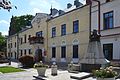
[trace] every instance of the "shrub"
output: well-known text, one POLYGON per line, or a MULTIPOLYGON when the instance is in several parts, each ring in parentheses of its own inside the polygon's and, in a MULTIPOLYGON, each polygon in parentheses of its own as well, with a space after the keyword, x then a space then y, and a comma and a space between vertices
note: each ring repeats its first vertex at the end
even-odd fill
POLYGON ((34 63, 34 57, 32 56, 26 55, 24 56, 23 56, 19 58, 19 62, 21 62, 24 68, 25 67, 33 67, 34 63))
POLYGON ((104 68, 106 69, 102 68, 98 70, 93 71, 93 73, 96 77, 101 78, 112 78, 116 76, 117 76, 117 72, 113 71, 112 66, 106 68, 104 68))

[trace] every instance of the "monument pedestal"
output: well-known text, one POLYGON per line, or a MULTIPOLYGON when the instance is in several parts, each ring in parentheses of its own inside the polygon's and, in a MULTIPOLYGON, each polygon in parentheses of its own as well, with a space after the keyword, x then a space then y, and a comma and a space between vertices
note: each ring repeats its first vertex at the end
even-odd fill
POLYGON ((109 61, 106 59, 105 58, 103 52, 101 48, 101 44, 100 41, 92 41, 90 42, 89 43, 87 51, 87 54, 86 52, 82 60, 79 61, 81 62, 79 62, 81 66, 81 71, 91 71, 97 69, 99 69, 102 65, 106 65, 109 61))

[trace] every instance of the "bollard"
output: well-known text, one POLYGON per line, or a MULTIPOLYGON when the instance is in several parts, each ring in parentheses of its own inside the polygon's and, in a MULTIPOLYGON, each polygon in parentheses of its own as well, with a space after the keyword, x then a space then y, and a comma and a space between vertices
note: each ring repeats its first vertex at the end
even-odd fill
POLYGON ((57 66, 55 62, 54 61, 51 67, 51 75, 57 75, 57 66))
POLYGON ((73 61, 71 61, 69 65, 68 63, 68 72, 74 71, 73 70, 73 61))

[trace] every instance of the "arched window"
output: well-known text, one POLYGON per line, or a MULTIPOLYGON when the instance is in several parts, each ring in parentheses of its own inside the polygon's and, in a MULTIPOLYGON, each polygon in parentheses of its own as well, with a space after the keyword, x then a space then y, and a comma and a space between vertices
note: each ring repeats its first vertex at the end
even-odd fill
POLYGON ((74 45, 79 44, 79 40, 78 39, 74 39, 72 43, 74 45))

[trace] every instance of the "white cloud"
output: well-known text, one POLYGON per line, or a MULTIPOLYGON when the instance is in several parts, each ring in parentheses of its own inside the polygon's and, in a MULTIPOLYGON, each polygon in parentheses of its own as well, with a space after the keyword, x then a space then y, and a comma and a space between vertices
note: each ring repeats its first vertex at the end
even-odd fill
MULTIPOLYGON (((56 8, 58 9, 62 9, 62 7, 61 7, 59 2, 56 0, 34 0, 36 1, 32 0, 29 0, 29 4, 33 9, 34 13, 35 12, 37 11, 38 13, 38 11, 44 13, 49 13, 49 9, 51 8, 51 5, 56 8)), ((32 13, 33 13, 33 12, 32 11, 32 13)))
POLYGON ((33 12, 31 13, 44 13, 44 11, 43 11, 38 8, 33 8, 33 12))
POLYGON ((0 32, 2 32, 2 35, 8 35, 9 26, 9 22, 5 20, 0 20, 0 32))
POLYGON ((2 35, 8 35, 8 31, 2 31, 2 35))
POLYGON ((0 24, 5 24, 9 25, 9 22, 5 20, 0 20, 0 24))

